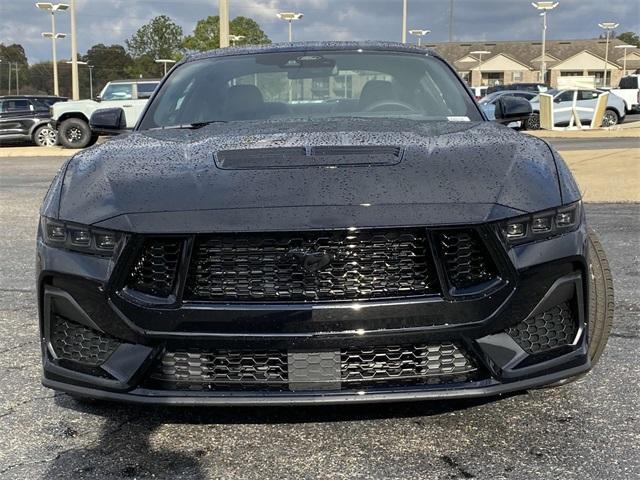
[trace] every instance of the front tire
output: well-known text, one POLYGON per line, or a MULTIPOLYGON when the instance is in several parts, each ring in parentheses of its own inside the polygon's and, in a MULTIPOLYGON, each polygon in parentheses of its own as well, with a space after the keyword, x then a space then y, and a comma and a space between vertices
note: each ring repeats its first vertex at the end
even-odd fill
POLYGON ((54 146, 58 144, 57 131, 47 125, 42 125, 36 129, 33 135, 32 139, 34 143, 38 146, 45 147, 49 147, 54 146))
POLYGON ((598 362, 604 350, 613 325, 614 313, 614 295, 613 282, 610 267, 603 248, 597 236, 593 230, 589 230, 588 243, 589 273, 591 277, 589 296, 589 319, 588 323, 589 349, 588 353, 593 366, 598 362))
POLYGON ((615 110, 609 109, 608 108, 605 112, 602 122, 602 127, 611 127, 616 125, 620 122, 620 118, 618 114, 615 110))
POLYGON ((97 140, 97 136, 93 135, 89 126, 83 119, 75 118, 70 118, 62 122, 58 131, 59 142, 66 148, 73 149, 78 149, 87 147, 94 144, 97 140))

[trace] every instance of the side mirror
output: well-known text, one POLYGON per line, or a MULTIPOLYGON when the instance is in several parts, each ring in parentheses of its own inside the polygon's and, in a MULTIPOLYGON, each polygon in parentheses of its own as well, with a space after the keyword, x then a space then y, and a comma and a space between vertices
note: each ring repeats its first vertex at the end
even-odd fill
POLYGON ((495 105, 495 118, 498 123, 504 124, 508 124, 512 122, 525 121, 532 115, 532 108, 530 103, 527 99, 504 95, 496 100, 495 105))
POLYGON ((126 128, 126 119, 124 110, 121 108, 107 108, 97 110, 91 115, 89 123, 92 131, 93 132, 100 135, 116 135, 122 133, 126 128))
POLYGON ((94 99, 97 102, 101 102, 102 100, 101 96, 100 95, 96 95, 94 99))

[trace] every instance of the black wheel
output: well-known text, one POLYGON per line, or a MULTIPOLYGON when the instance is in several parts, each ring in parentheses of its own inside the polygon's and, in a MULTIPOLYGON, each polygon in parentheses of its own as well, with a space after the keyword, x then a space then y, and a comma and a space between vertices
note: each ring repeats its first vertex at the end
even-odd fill
POLYGON ((58 141, 57 136, 57 131, 47 125, 42 125, 36 129, 34 133, 32 138, 34 143, 38 146, 48 147, 57 145, 58 141))
POLYGON ((537 113, 533 113, 526 121, 524 124, 526 130, 539 130, 540 128, 540 115, 537 113))
POLYGON ((591 280, 589 296, 589 319, 588 324, 589 346, 589 355, 593 366, 598 362, 604 350, 613 325, 614 311, 614 293, 612 276, 608 261, 602 246, 595 232, 591 230, 589 232, 588 245, 589 265, 591 280))
POLYGON ((76 149, 88 147, 96 142, 97 136, 93 135, 86 121, 76 118, 70 118, 62 122, 58 131, 59 142, 66 148, 76 149))
POLYGON ((609 109, 607 109, 603 117, 602 123, 602 127, 609 127, 614 126, 621 122, 618 114, 615 110, 609 109))

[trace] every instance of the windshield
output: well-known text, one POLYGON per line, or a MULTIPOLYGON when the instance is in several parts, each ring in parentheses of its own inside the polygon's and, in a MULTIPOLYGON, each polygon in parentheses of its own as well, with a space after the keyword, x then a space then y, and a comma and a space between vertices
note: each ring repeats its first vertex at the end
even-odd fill
POLYGON ((164 84, 141 122, 141 129, 171 127, 215 122, 301 119, 310 120, 338 117, 407 118, 419 120, 480 121, 482 117, 460 81, 441 60, 425 55, 400 53, 351 51, 343 52, 311 50, 307 52, 278 52, 202 59, 186 63, 175 70, 164 84))

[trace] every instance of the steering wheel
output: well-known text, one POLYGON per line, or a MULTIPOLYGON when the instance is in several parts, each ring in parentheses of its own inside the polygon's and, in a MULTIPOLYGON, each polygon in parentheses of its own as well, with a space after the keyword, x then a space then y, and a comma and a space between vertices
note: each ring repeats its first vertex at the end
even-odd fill
POLYGON ((366 107, 363 111, 366 112, 373 112, 378 110, 385 111, 384 107, 392 106, 399 107, 403 108, 403 109, 413 113, 419 112, 411 105, 407 103, 401 101, 388 99, 389 100, 382 100, 374 103, 366 107))

